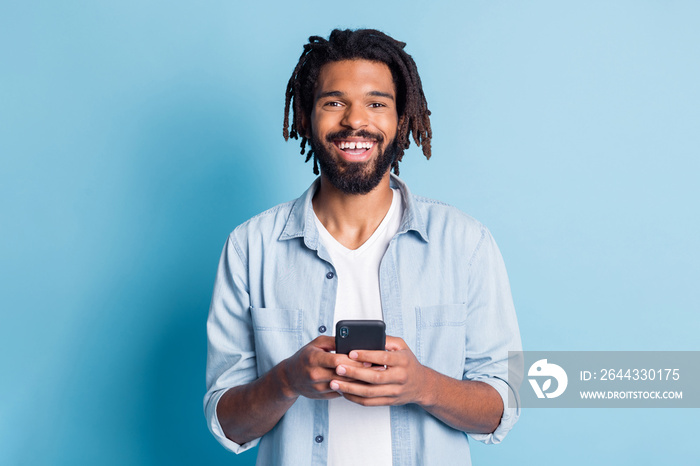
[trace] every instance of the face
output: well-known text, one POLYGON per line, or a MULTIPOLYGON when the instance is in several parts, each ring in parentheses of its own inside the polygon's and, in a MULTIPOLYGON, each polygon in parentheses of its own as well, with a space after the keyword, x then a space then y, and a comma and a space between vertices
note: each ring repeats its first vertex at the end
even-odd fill
POLYGON ((322 175, 338 189, 348 194, 366 194, 375 188, 387 174, 397 152, 396 139, 398 121, 395 87, 390 69, 385 63, 364 60, 345 60, 326 64, 321 68, 314 96, 314 104, 311 114, 311 146, 319 160, 322 175))

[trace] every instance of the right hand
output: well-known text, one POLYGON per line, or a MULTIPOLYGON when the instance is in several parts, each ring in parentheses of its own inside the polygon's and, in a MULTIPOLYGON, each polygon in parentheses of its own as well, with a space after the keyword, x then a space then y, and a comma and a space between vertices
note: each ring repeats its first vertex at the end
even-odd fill
POLYGON ((336 368, 339 364, 362 367, 362 363, 349 359, 347 355, 330 353, 335 350, 335 338, 327 336, 319 336, 303 347, 292 356, 281 363, 283 376, 286 380, 284 384, 286 395, 290 398, 301 396, 314 399, 329 399, 341 396, 338 392, 330 388, 329 381, 344 379, 336 374, 336 368))

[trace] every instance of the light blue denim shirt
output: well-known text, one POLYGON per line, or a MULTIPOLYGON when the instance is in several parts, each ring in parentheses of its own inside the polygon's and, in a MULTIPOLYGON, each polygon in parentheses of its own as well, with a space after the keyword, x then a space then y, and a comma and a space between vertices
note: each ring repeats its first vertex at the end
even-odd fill
MULTIPOLYGON (((216 405, 227 388, 251 382, 321 334, 331 335, 338 277, 328 253, 320 242, 313 215, 312 200, 318 180, 297 200, 274 207, 237 227, 230 235, 222 253, 207 324, 208 351, 204 408, 209 428, 222 445, 237 454, 259 444, 258 465, 325 465, 327 460, 328 402, 299 397, 275 427, 261 438, 239 446, 225 437, 216 416, 216 405)), ((491 434, 469 434, 472 438, 487 443, 499 443, 519 418, 517 395, 520 381, 508 380, 508 351, 521 351, 521 340, 504 263, 490 232, 476 220, 446 204, 412 195, 399 178, 392 175, 391 185, 401 190, 404 206, 401 227, 390 242, 379 269, 381 302, 388 335, 402 337, 422 364, 456 379, 478 380, 494 387, 504 400, 504 411, 499 427, 491 434)), ((471 464, 468 435, 444 424, 415 404, 390 407, 393 465, 426 465, 471 464)))

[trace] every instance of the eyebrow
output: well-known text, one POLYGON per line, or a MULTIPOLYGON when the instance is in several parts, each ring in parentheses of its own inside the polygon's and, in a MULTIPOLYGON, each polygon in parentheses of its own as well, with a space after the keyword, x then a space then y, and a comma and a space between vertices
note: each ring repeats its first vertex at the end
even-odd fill
MULTIPOLYGON (((394 100, 394 96, 388 93, 383 92, 379 91, 369 91, 366 95, 370 96, 387 98, 393 101, 394 100)), ((327 97, 341 97, 345 95, 342 91, 328 91, 327 92, 321 93, 318 97, 319 99, 327 97)))

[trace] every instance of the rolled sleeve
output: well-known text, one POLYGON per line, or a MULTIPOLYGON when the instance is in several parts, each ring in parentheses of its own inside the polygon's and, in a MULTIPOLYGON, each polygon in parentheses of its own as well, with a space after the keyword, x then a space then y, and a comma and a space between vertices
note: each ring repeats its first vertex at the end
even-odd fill
POLYGON ((217 406, 220 399, 222 397, 226 390, 220 390, 209 397, 205 402, 205 413, 208 423, 208 427, 210 431, 221 445, 228 450, 234 453, 239 454, 257 446, 260 441, 260 438, 247 442, 241 445, 234 442, 226 437, 220 424, 216 412, 217 406))
POLYGON ((499 425, 494 432, 482 434, 470 433, 470 437, 485 444, 497 444, 501 442, 516 423, 520 415, 520 403, 517 388, 515 391, 505 380, 495 378, 481 378, 477 381, 488 384, 498 392, 502 399, 504 408, 499 425))

